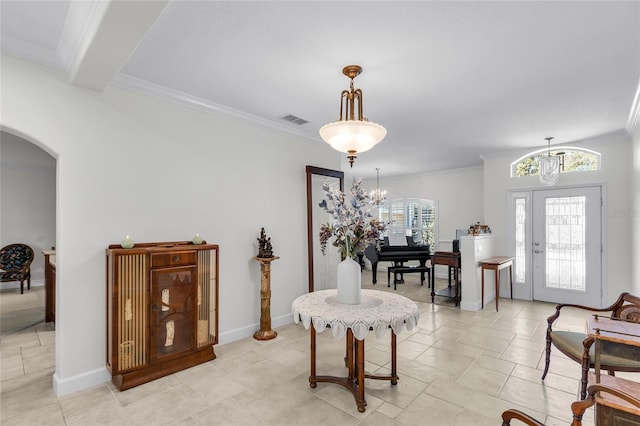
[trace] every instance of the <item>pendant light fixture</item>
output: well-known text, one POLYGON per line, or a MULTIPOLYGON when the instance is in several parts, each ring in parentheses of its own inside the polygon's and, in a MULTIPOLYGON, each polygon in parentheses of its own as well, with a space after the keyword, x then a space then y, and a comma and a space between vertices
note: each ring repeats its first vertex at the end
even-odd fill
POLYGON ((548 151, 546 156, 539 158, 539 176, 541 184, 547 186, 551 186, 555 184, 559 180, 560 170, 560 158, 557 156, 551 156, 550 145, 551 140, 555 138, 552 137, 545 138, 548 145, 548 151))
POLYGON ((350 78, 350 90, 343 90, 341 94, 340 115, 338 121, 324 125, 319 131, 323 140, 336 150, 347 154, 351 168, 358 153, 367 151, 384 139, 387 130, 381 125, 368 121, 363 115, 363 97, 361 89, 354 89, 354 78, 362 72, 362 68, 358 65, 350 65, 343 68, 343 74, 350 78))
POLYGON ((379 172, 380 168, 376 168, 377 182, 375 190, 371 192, 370 197, 374 206, 379 206, 383 205, 386 201, 386 191, 382 191, 380 187, 379 172))

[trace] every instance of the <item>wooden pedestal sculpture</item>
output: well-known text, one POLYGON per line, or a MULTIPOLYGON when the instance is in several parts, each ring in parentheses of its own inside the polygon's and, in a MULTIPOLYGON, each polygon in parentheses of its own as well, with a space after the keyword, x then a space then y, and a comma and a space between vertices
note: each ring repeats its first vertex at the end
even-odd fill
POLYGON ((260 329, 254 334, 254 338, 258 340, 267 340, 275 338, 277 336, 277 332, 271 329, 270 300, 271 296, 270 281, 270 265, 272 261, 279 259, 278 255, 268 258, 263 258, 255 257, 253 258, 261 263, 261 289, 260 293, 261 299, 261 308, 260 329))
POLYGON ((271 296, 270 281, 270 265, 272 261, 279 259, 279 256, 274 256, 270 239, 266 234, 263 227, 258 239, 259 247, 258 254, 254 259, 261 263, 261 309, 260 330, 254 334, 254 338, 258 340, 267 340, 275 338, 278 333, 271 329, 270 300, 271 296))

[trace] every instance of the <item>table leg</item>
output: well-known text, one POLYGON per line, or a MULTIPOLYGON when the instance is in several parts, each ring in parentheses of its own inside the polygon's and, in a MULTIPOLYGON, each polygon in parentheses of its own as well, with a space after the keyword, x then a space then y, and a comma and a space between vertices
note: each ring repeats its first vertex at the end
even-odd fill
POLYGON ((397 372, 397 368, 396 345, 396 335, 392 328, 391 333, 391 353, 392 357, 391 374, 392 377, 391 382, 392 385, 397 385, 397 379, 398 381, 397 372))
POLYGON ((310 375, 309 380, 311 388, 316 388, 317 384, 316 379, 316 335, 315 330, 313 324, 311 324, 310 329, 310 375))
POLYGON ((431 300, 432 304, 434 303, 435 293, 435 265, 432 265, 433 272, 430 275, 431 285, 430 283, 431 289, 431 300))
POLYGON ((496 305, 496 312, 498 312, 499 295, 500 279, 500 269, 496 267, 495 272, 496 294, 496 299, 495 297, 496 305))
MULTIPOLYGON (((346 361, 346 365, 348 369, 348 380, 353 380, 358 370, 354 371, 354 338, 352 330, 347 328, 346 341, 347 348, 346 361)), ((356 358, 358 356, 356 353, 356 358)))
POLYGON ((357 388, 356 404, 359 412, 364 412, 365 410, 366 403, 364 395, 365 393, 365 387, 364 356, 364 339, 362 340, 355 339, 356 355, 357 388))
POLYGON ((509 266, 510 284, 510 290, 511 298, 513 301, 513 277, 512 268, 512 264, 511 262, 509 266))
POLYGON ((483 309, 484 301, 484 291, 485 279, 484 274, 485 276, 485 271, 484 264, 481 269, 481 309, 483 309))

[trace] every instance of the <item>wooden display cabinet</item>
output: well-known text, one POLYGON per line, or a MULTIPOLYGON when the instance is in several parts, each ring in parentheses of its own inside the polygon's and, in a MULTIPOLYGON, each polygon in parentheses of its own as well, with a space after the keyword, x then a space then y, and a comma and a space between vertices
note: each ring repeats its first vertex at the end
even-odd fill
POLYGON ((216 358, 213 347, 218 341, 218 245, 206 244, 195 245, 190 242, 138 243, 133 248, 124 249, 117 245, 110 245, 106 251, 107 261, 107 367, 111 373, 113 382, 121 391, 216 358))

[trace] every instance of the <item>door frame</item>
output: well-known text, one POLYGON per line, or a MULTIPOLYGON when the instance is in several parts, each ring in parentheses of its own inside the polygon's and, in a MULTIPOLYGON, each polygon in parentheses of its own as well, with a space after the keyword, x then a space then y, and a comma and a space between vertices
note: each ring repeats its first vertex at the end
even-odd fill
POLYGON ((520 298, 531 301, 533 300, 533 243, 532 239, 533 235, 533 192, 557 189, 575 189, 587 187, 600 187, 602 200, 601 207, 601 281, 602 285, 601 289, 600 306, 596 307, 603 307, 608 295, 608 224, 607 217, 605 213, 608 209, 608 184, 603 182, 595 182, 582 184, 547 187, 513 188, 508 190, 506 203, 507 211, 507 250, 510 256, 515 257, 515 212, 514 199, 519 198, 526 198, 526 223, 525 228, 527 249, 525 255, 526 270, 525 275, 525 283, 517 282, 514 274, 514 298, 520 298))

